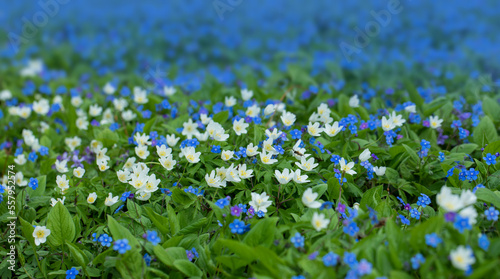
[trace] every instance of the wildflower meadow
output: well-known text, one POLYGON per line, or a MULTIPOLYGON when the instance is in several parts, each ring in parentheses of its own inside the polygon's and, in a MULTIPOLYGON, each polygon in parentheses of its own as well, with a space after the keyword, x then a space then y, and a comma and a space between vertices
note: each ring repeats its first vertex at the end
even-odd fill
POLYGON ((10 1, 0 13, 0 129, 0 278, 373 278, 500 278, 500 70, 499 1, 461 1, 359 0, 336 3, 329 1, 198 1, 152 1, 43 0, 37 1, 10 1))

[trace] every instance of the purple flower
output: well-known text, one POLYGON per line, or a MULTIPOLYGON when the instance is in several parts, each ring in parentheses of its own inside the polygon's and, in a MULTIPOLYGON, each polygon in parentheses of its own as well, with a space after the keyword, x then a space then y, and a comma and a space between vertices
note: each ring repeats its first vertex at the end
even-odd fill
POLYGON ((238 205, 234 205, 236 206, 231 207, 231 215, 237 217, 239 217, 241 215, 242 211, 242 210, 238 205))

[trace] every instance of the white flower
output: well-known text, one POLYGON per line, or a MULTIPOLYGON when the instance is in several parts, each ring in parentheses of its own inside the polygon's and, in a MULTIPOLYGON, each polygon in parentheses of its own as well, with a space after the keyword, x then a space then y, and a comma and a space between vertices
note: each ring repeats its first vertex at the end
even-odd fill
POLYGON ((334 125, 326 124, 325 125, 324 130, 323 130, 328 136, 333 137, 339 133, 343 128, 343 126, 339 126, 339 122, 337 121, 336 121, 332 124, 334 125))
POLYGON ((107 82, 103 88, 103 92, 108 95, 111 95, 115 93, 116 89, 109 81, 108 84, 107 82))
POLYGON ((349 101, 349 106, 353 108, 359 107, 359 102, 360 102, 358 97, 359 96, 355 95, 351 97, 349 101))
POLYGON ((96 104, 92 105, 91 105, 89 109, 89 115, 93 117, 99 116, 102 112, 102 107, 101 107, 96 104))
POLYGON ((253 143, 251 143, 247 145, 246 149, 246 153, 248 157, 250 157, 254 156, 258 154, 258 146, 254 146, 253 143))
POLYGON ((241 180, 239 176, 239 172, 237 170, 234 166, 234 164, 230 164, 232 165, 226 170, 225 180, 228 182, 240 182, 241 180))
POLYGON ((209 124, 212 120, 212 118, 207 115, 208 114, 202 113, 200 115, 200 119, 202 123, 202 124, 206 125, 209 124))
POLYGON ((165 86, 163 88, 163 93, 167 96, 173 96, 176 92, 176 88, 172 86, 173 87, 165 86))
POLYGON ((149 101, 147 97, 147 91, 137 86, 133 88, 134 100, 137 104, 144 104, 148 102, 149 101))
POLYGON ((73 169, 73 175, 78 178, 82 178, 85 173, 85 169, 81 167, 76 167, 78 168, 73 169))
POLYGON ((257 106, 257 104, 255 104, 247 108, 246 115, 250 117, 254 117, 258 116, 261 110, 260 107, 257 106))
POLYGON ((144 188, 143 191, 151 193, 157 191, 158 189, 158 184, 160 183, 160 179, 156 179, 156 175, 155 174, 151 174, 148 178, 144 188))
POLYGON ((178 162, 175 160, 173 160, 173 156, 172 155, 168 155, 170 156, 164 157, 159 159, 159 161, 164 168, 168 170, 172 170, 175 165, 178 162))
POLYGON ((186 157, 187 161, 190 163, 197 163, 201 160, 200 159, 201 152, 196 152, 194 147, 187 147, 182 149, 181 150, 181 151, 184 157, 186 157))
POLYGON ((340 169, 341 171, 351 175, 356 174, 356 171, 352 170, 352 169, 354 166, 354 162, 349 162, 351 163, 346 164, 346 162, 344 158, 341 158, 340 163, 340 169))
POLYGON ((161 158, 167 157, 167 156, 171 155, 172 151, 172 149, 171 148, 167 148, 167 146, 163 145, 159 146, 157 145, 156 147, 158 156, 161 158))
POLYGON ((48 112, 50 108, 50 105, 48 100, 42 98, 38 101, 34 101, 33 104, 33 111, 34 111, 38 114, 42 115, 46 115, 48 112))
POLYGON ((270 130, 266 130, 265 133, 269 138, 273 141, 280 137, 281 136, 283 132, 278 130, 277 128, 274 128, 272 132, 270 130))
POLYGON ((38 246, 42 243, 45 243, 48 236, 50 235, 51 231, 44 226, 36 226, 34 230, 32 235, 34 238, 34 239, 36 246, 38 246))
POLYGON ((461 193, 460 198, 462 202, 464 207, 475 204, 477 200, 477 198, 475 194, 470 190, 466 190, 461 193))
POLYGON ((136 199, 144 201, 149 200, 149 199, 151 196, 151 192, 142 191, 138 191, 137 193, 136 191, 136 199))
POLYGON ((134 164, 135 164, 136 158, 134 157, 129 157, 123 167, 124 169, 131 170, 134 164))
POLYGON ((214 140, 223 142, 227 140, 229 138, 229 134, 226 134, 224 129, 221 127, 214 131, 214 135, 213 136, 214 140))
POLYGON ((66 138, 65 140, 66 146, 67 144, 71 151, 72 151, 76 150, 74 149, 81 145, 81 139, 78 137, 76 136, 72 138, 66 138))
POLYGON ((82 98, 80 96, 76 96, 71 98, 71 104, 75 107, 80 107, 83 102, 82 98))
POLYGON ((106 171, 108 169, 109 169, 108 161, 106 160, 98 160, 97 163, 98 167, 101 172, 106 171))
POLYGON ((27 161, 27 160, 24 154, 19 154, 14 160, 15 163, 19 165, 24 165, 27 161))
POLYGON ((399 127, 403 125, 406 121, 406 120, 402 118, 404 116, 400 115, 396 115, 396 113, 397 112, 393 111, 390 117, 390 118, 395 126, 399 127))
POLYGON ((301 171, 302 170, 298 169, 294 172, 294 176, 293 178, 294 182, 298 183, 299 184, 306 183, 310 181, 306 179, 309 177, 306 175, 301 175, 301 171))
POLYGON ((113 104, 116 110, 122 112, 128 105, 128 103, 126 99, 122 98, 117 98, 113 100, 113 104))
POLYGON ((139 146, 149 145, 153 142, 149 141, 150 139, 149 135, 148 135, 145 133, 144 133, 141 135, 138 131, 134 136, 134 140, 136 141, 139 146))
POLYGON ((90 193, 87 198, 87 202, 90 204, 92 204, 96 201, 97 197, 97 196, 96 192, 92 192, 94 193, 90 193))
POLYGON ((330 220, 325 218, 325 215, 323 214, 319 214, 316 212, 314 212, 312 220, 312 224, 314 228, 318 231, 320 231, 323 229, 327 228, 330 222, 330 220))
POLYGON ((130 179, 130 172, 127 170, 121 170, 117 171, 117 176, 119 181, 123 183, 128 183, 128 182, 130 179))
POLYGON ((430 116, 429 119, 430 127, 436 129, 440 127, 441 127, 441 125, 443 121, 443 119, 441 119, 437 116, 430 116))
POLYGON ((309 122, 309 125, 307 126, 307 130, 310 135, 315 137, 320 136, 320 135, 323 130, 323 128, 320 128, 320 123, 317 122, 313 123, 309 122))
MULTIPOLYGON (((95 140, 92 140, 90 144, 90 148, 92 152, 96 153, 103 148, 103 144, 99 141, 95 140)), ((107 152, 107 149, 106 150, 107 152)))
POLYGON ((318 196, 318 194, 312 191, 312 188, 308 188, 303 194, 302 199, 303 204, 308 207, 311 208, 319 208, 322 204, 321 202, 317 201, 316 200, 318 196))
POLYGON ((117 196, 113 197, 112 194, 113 193, 109 193, 108 197, 106 197, 105 201, 105 205, 107 206, 111 206, 118 202, 119 196, 117 196))
POLYGON ((247 130, 246 130, 249 125, 247 122, 246 124, 244 118, 239 119, 241 120, 234 120, 233 123, 233 129, 238 136, 242 134, 247 134, 247 130))
POLYGON ((405 111, 409 112, 410 113, 416 113, 416 105, 410 105, 405 107, 405 111))
POLYGON ((121 113, 123 119, 125 120, 123 121, 130 121, 136 118, 137 115, 131 110, 127 110, 123 112, 122 111, 122 115, 121 113))
POLYGON ((277 159, 272 159, 272 155, 274 155, 270 153, 266 153, 266 151, 262 151, 260 154, 260 156, 262 163, 267 164, 273 164, 277 162, 277 159))
POLYGON ((86 130, 88 129, 89 121, 88 121, 86 116, 84 116, 76 119, 76 125, 79 130, 86 130))
POLYGON ((245 179, 253 177, 253 170, 249 169, 247 171, 247 167, 246 164, 243 164, 238 166, 239 177, 242 179, 245 179))
POLYGON ((437 194, 436 199, 437 202, 439 206, 440 206, 447 211, 451 211, 456 212, 462 208, 464 206, 462 201, 458 195, 456 195, 452 194, 451 189, 445 186, 444 185, 441 189, 440 193, 437 194))
POLYGON ((252 199, 249 203, 249 205, 253 207, 255 211, 256 212, 261 211, 265 213, 267 212, 267 208, 272 204, 272 201, 269 201, 269 196, 264 192, 259 195, 260 194, 254 193, 252 191, 251 195, 252 199))
POLYGON ((174 147, 180 139, 180 137, 177 137, 173 134, 169 135, 166 135, 166 140, 168 145, 172 147, 174 147))
POLYGON ((369 160, 371 156, 371 153, 369 149, 365 149, 359 156, 359 160, 362 162, 369 160))
POLYGON ((12 98, 12 94, 10 90, 6 89, 1 91, 0 92, 0 100, 4 101, 8 100, 12 98))
POLYGON ((300 168, 305 171, 310 171, 314 169, 314 168, 319 165, 316 163, 315 162, 314 158, 311 158, 307 160, 304 156, 303 158, 302 156, 300 164, 299 162, 295 162, 296 165, 300 168))
POLYGON ((269 152, 270 154, 274 155, 279 154, 276 150, 273 145, 273 139, 271 138, 266 139, 268 140, 263 141, 262 146, 263 151, 269 152))
POLYGON ((275 169, 275 178, 277 179, 280 184, 286 184, 292 180, 294 176, 294 172, 290 172, 290 170, 286 168, 281 172, 275 169))
POLYGON ((59 198, 57 198, 57 200, 53 198, 51 198, 51 206, 54 207, 57 203, 58 202, 59 202, 64 205, 64 202, 66 198, 67 197, 63 197, 63 199, 59 198))
POLYGON ((242 97, 243 101, 246 101, 252 98, 253 96, 253 91, 246 89, 242 89, 241 92, 242 97))
POLYGON ((59 174, 56 178, 56 185, 60 188, 63 193, 69 188, 69 180, 66 179, 66 175, 59 176, 59 174))
POLYGON ((144 160, 145 159, 149 156, 150 152, 147 150, 147 146, 146 145, 140 146, 140 145, 135 147, 135 152, 138 157, 144 160))
POLYGON ((208 186, 218 188, 220 188, 222 185, 220 178, 216 175, 216 171, 214 170, 213 169, 209 176, 208 172, 205 176, 205 179, 208 185, 208 186))
POLYGON ((296 117, 294 113, 284 111, 281 116, 281 119, 283 123, 286 127, 292 126, 295 122, 296 121, 296 117))
POLYGON ((228 161, 233 158, 234 154, 234 151, 226 150, 225 150, 221 152, 221 159, 225 161, 228 161))
POLYGON ((386 171, 386 167, 382 167, 384 166, 380 167, 376 166, 377 167, 373 167, 373 169, 378 176, 382 176, 384 175, 386 171))
POLYGON ((266 106, 264 110, 264 114, 265 116, 273 114, 276 111, 277 107, 277 106, 273 104, 270 104, 266 106))
POLYGON ((57 171, 61 173, 65 173, 68 172, 67 164, 68 160, 61 160, 63 161, 56 160, 55 165, 57 171))
POLYGON ((184 127, 181 134, 186 136, 189 140, 190 139, 196 134, 199 133, 197 129, 198 125, 190 118, 188 121, 183 123, 183 127, 184 127))
POLYGON ((457 268, 465 271, 469 269, 469 267, 475 263, 475 258, 473 254, 473 252, 471 248, 460 245, 456 249, 451 251, 450 254, 450 258, 453 265, 453 266, 457 268))
POLYGON ((29 107, 21 107, 23 108, 19 108, 19 112, 18 114, 21 118, 26 119, 31 115, 31 108, 29 107))
POLYGON ((387 119, 384 115, 382 118, 381 125, 383 130, 385 131, 389 131, 395 128, 396 127, 392 120, 392 118, 387 119))
POLYGON ((28 65, 25 67, 21 69, 20 74, 21 76, 26 77, 31 77, 35 76, 39 74, 43 71, 44 65, 43 66, 43 61, 39 59, 34 59, 36 60, 32 60, 28 61, 28 65))
POLYGON ((227 107, 231 107, 235 105, 236 103, 236 99, 232 96, 226 96, 225 99, 225 106, 227 107))

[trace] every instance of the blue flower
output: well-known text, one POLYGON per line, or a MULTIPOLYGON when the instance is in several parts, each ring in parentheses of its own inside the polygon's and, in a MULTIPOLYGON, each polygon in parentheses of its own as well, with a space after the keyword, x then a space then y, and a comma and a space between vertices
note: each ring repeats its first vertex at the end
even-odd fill
POLYGON ((436 233, 430 233, 432 234, 428 234, 425 236, 426 242, 427 245, 432 247, 436 248, 438 244, 439 244, 443 241, 442 240, 436 233))
POLYGON ((325 266, 328 267, 337 265, 339 256, 336 254, 332 252, 329 252, 329 253, 324 256, 323 256, 322 260, 325 266))
POLYGON ((260 219, 261 218, 265 216, 265 212, 264 212, 261 210, 260 209, 257 213, 257 215, 260 219))
POLYGON ((128 192, 124 192, 120 198, 121 201, 125 202, 129 197, 131 193, 130 191, 126 191, 128 192))
POLYGON ((422 206, 424 208, 431 203, 431 201, 429 197, 425 194, 421 193, 421 195, 418 199, 417 204, 418 206, 422 206))
POLYGON ((144 260, 147 266, 151 266, 150 265, 152 259, 151 256, 147 253, 145 253, 143 257, 144 260))
POLYGON ((123 254, 127 252, 129 250, 131 250, 131 246, 129 244, 128 239, 121 239, 114 242, 113 250, 115 250, 119 252, 117 253, 123 254))
POLYGON ((496 156, 495 156, 490 153, 489 153, 484 157, 482 158, 484 159, 486 164, 489 165, 495 165, 496 163, 496 156))
POLYGON ((442 162, 445 160, 445 154, 443 152, 439 152, 439 156, 438 157, 441 163, 442 162))
POLYGON ((215 154, 221 153, 221 147, 218 145, 213 145, 211 149, 212 154, 213 153, 217 153, 215 154))
POLYGON ((467 217, 463 217, 457 214, 454 225, 454 226, 461 234, 466 229, 470 230, 472 227, 467 217))
MULTIPOLYGON (((239 220, 235 220, 229 225, 229 229, 230 227, 232 233, 237 234, 243 234, 245 233, 247 228, 244 222, 239 220)), ((248 227, 250 225, 249 223, 248 227)))
POLYGON ((223 198, 216 201, 218 202, 214 203, 220 208, 223 209, 224 207, 229 205, 230 203, 230 202, 227 198, 223 198))
POLYGON ((410 221, 404 216, 403 215, 399 215, 398 218, 400 218, 401 222, 405 225, 410 225, 410 221))
POLYGON ((158 245, 161 241, 161 240, 156 231, 147 231, 146 233, 146 237, 147 241, 151 242, 153 245, 154 246, 158 245))
POLYGON ((356 255, 353 253, 351 253, 346 251, 345 250, 343 259, 344 263, 345 263, 352 268, 354 268, 358 263, 357 258, 356 260, 356 255))
POLYGON ((297 232, 294 237, 291 238, 291 241, 297 249, 298 248, 304 247, 304 242, 305 238, 298 232, 297 232))
POLYGON ((28 158, 29 161, 34 162, 37 160, 38 156, 36 153, 36 152, 33 151, 29 153, 28 158))
POLYGON ((485 188, 486 187, 482 184, 478 184, 473 188, 472 192, 475 193, 476 193, 477 189, 481 188, 485 188))
POLYGON ((487 251, 489 247, 490 243, 486 235, 482 233, 478 239, 478 243, 479 247, 485 251, 487 251))
POLYGON ((344 226, 343 231, 345 233, 353 237, 354 237, 359 230, 359 229, 356 223, 355 222, 351 222, 346 226, 344 226))
POLYGON ((365 259, 361 259, 357 267, 357 273, 361 276, 368 274, 370 274, 372 271, 372 264, 365 259))
POLYGON ((292 276, 292 279, 306 279, 305 276, 301 275, 296 275, 298 276, 292 276))
POLYGON ((413 208, 410 211, 410 215, 411 217, 416 219, 419 220, 420 218, 421 213, 417 210, 419 209, 413 208))
POLYGON ((66 271, 66 279, 75 279, 76 277, 79 273, 79 271, 74 267, 72 267, 72 268, 66 271))
POLYGON ((290 132, 291 137, 292 135, 292 139, 300 139, 302 135, 302 132, 300 130, 296 129, 295 129, 291 131, 290 132))
POLYGON ((194 247, 190 250, 186 250, 186 254, 188 258, 189 261, 191 261, 195 258, 199 257, 199 256, 195 248, 194 247))
POLYGON ((419 265, 425 262, 425 259, 421 253, 419 253, 412 257, 411 260, 412 267, 413 269, 417 269, 421 266, 419 265))
POLYGON ((29 182, 29 186, 34 190, 36 190, 38 186, 38 179, 36 178, 30 178, 29 182))
POLYGON ((113 241, 112 237, 107 235, 108 234, 102 234, 98 237, 97 241, 101 242, 101 245, 106 247, 110 247, 111 246, 111 242, 113 241))
POLYGON ((430 149, 431 147, 430 142, 424 139, 422 139, 420 144, 421 144, 422 149, 430 149))
POLYGON ((486 219, 492 221, 496 221, 498 220, 499 212, 496 208, 492 207, 490 207, 483 213, 486 215, 486 219))
POLYGON ((39 150, 37 151, 41 154, 39 155, 45 156, 49 154, 49 150, 48 148, 44 146, 40 146, 39 150))

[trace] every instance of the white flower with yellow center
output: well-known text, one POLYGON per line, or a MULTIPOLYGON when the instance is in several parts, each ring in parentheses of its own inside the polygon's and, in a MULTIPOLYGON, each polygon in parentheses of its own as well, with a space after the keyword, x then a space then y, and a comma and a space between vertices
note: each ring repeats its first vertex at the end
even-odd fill
POLYGON ((228 161, 233 158, 234 154, 234 152, 229 150, 225 150, 221 152, 221 159, 225 161, 228 161))
POLYGON ((283 123, 286 127, 292 126, 295 123, 296 119, 296 115, 290 112, 284 111, 280 117, 283 123))
POLYGON ((443 119, 441 119, 437 116, 430 116, 429 119, 429 123, 431 128, 437 129, 437 128, 441 127, 441 125, 443 121, 443 119))
POLYGON ((344 158, 341 158, 340 163, 340 170, 345 173, 352 175, 356 174, 356 171, 352 170, 352 169, 354 166, 354 162, 349 162, 351 163, 346 164, 346 162, 344 158))
POLYGON ((160 158, 159 160, 160 164, 166 169, 168 170, 172 170, 177 162, 176 160, 173 160, 173 156, 171 155, 168 156, 163 158, 160 158))
POLYGON ((258 154, 258 146, 254 146, 253 143, 251 143, 247 145, 246 149, 246 153, 248 157, 250 157, 254 156, 258 154))
POLYGON ((142 145, 144 146, 136 146, 135 148, 135 152, 138 157, 144 160, 145 159, 149 156, 150 152, 147 149, 147 145, 142 145))
POLYGON ((68 160, 61 160, 63 161, 56 160, 55 165, 57 171, 61 173, 65 173, 68 172, 67 164, 68 160))
POLYGON ((81 167, 76 167, 78 168, 73 169, 73 175, 78 178, 82 178, 85 173, 85 169, 81 167))
POLYGON ((317 201, 316 200, 319 194, 312 191, 312 188, 308 188, 303 194, 302 199, 303 204, 308 207, 311 208, 319 208, 322 204, 321 202, 317 201))
POLYGON ((177 137, 173 134, 169 135, 166 135, 166 141, 168 145, 168 146, 173 147, 175 146, 180 139, 180 137, 177 137))
POLYGON ((167 148, 167 146, 163 145, 159 146, 156 146, 158 156, 161 158, 167 157, 167 156, 171 155, 172 151, 172 149, 171 148, 167 148))
POLYGON ((28 183, 28 181, 24 179, 24 176, 22 172, 20 170, 15 176, 15 180, 17 185, 23 187, 21 186, 26 186, 28 183))
POLYGON ((222 184, 220 178, 216 175, 216 171, 214 170, 212 170, 209 176, 208 172, 205 176, 205 179, 208 185, 208 186, 216 188, 220 188, 222 184))
POLYGON ((310 158, 307 160, 304 156, 303 158, 302 156, 300 164, 299 162, 294 163, 298 166, 298 167, 305 171, 310 171, 314 169, 314 168, 318 166, 318 163, 315 163, 315 162, 314 158, 310 158))
POLYGON ((253 177, 253 170, 247 168, 246 164, 242 164, 238 166, 238 169, 239 175, 241 179, 245 179, 253 177))
POLYGON ((324 131, 328 136, 333 137, 337 135, 343 128, 343 126, 339 126, 339 123, 340 122, 336 121, 332 124, 334 125, 326 124, 325 123, 324 131))
POLYGON ((450 258, 453 265, 456 268, 464 271, 468 270, 470 266, 474 264, 476 260, 475 259, 472 249, 469 247, 465 247, 461 245, 456 249, 451 251, 450 254, 450 258))
POLYGON ((235 105, 236 103, 236 99, 232 96, 226 96, 225 99, 225 106, 227 107, 231 107, 235 105))
POLYGON ((127 170, 121 170, 117 171, 117 176, 119 181, 123 183, 128 183, 128 182, 130 179, 130 172, 127 170))
POLYGON ((196 122, 192 122, 194 121, 190 118, 188 121, 183 123, 183 129, 181 134, 186 136, 188 139, 192 139, 193 136, 199 132, 197 129, 198 126, 196 122))
POLYGON ((275 159, 272 159, 273 154, 269 153, 266 153, 266 151, 262 151, 260 154, 260 156, 262 163, 267 164, 273 164, 277 162, 279 160, 275 159))
POLYGON ((246 116, 252 117, 252 118, 257 116, 259 115, 261 111, 260 107, 256 104, 253 105, 247 108, 246 112, 246 116))
POLYGON ((318 231, 320 231, 323 229, 327 228, 330 222, 330 220, 326 218, 324 214, 319 214, 316 212, 314 212, 312 220, 312 224, 314 228, 318 231))
POLYGON ((44 226, 36 226, 34 230, 32 235, 34 239, 36 247, 37 245, 38 247, 41 243, 45 243, 48 236, 50 235, 51 231, 44 226))
POLYGON ((113 197, 112 194, 113 193, 109 193, 105 200, 105 205, 107 206, 111 206, 118 202, 119 196, 117 196, 113 197))
POLYGON ((183 155, 189 163, 197 163, 201 160, 200 159, 201 152, 196 152, 194 147, 187 147, 182 149, 181 150, 181 151, 183 155))
POLYGON ((64 205, 64 200, 65 202, 66 197, 63 197, 63 199, 59 198, 57 198, 57 200, 53 198, 51 198, 51 206, 53 207, 59 202, 64 205))
POLYGON ((265 213, 267 212, 267 208, 271 205, 272 205, 272 201, 269 201, 269 196, 264 192, 260 194, 254 193, 252 191, 251 195, 252 199, 249 203, 249 205, 253 207, 255 211, 256 212, 261 211, 265 213))
POLYGON ((383 130, 385 131, 389 131, 395 128, 396 127, 391 118, 387 119, 384 115, 382 118, 381 125, 383 130))
POLYGON ((307 180, 308 176, 306 175, 301 175, 301 170, 299 169, 297 169, 294 173, 293 179, 295 183, 301 184, 306 183, 311 181, 307 180))
POLYGON ((315 137, 320 136, 320 135, 323 130, 323 128, 320 128, 320 123, 317 122, 313 123, 309 122, 308 127, 307 125, 307 130, 310 135, 315 137))
POLYGON ((290 182, 293 178, 294 176, 294 172, 290 172, 290 170, 286 168, 281 172, 275 169, 275 177, 281 185, 282 184, 286 184, 290 182))
POLYGON ((243 118, 241 118, 241 119, 233 121, 233 129, 238 136, 242 134, 246 134, 247 132, 247 130, 246 130, 249 125, 248 123, 245 123, 245 119, 243 118))
POLYGON ((146 184, 143 190, 143 191, 151 193, 156 191, 158 190, 158 186, 160 182, 160 179, 156 179, 156 178, 155 174, 151 174, 147 180, 146 184))
POLYGON ((87 202, 90 204, 92 204, 96 201, 97 197, 97 196, 96 192, 92 192, 94 193, 90 193, 87 198, 87 202))

